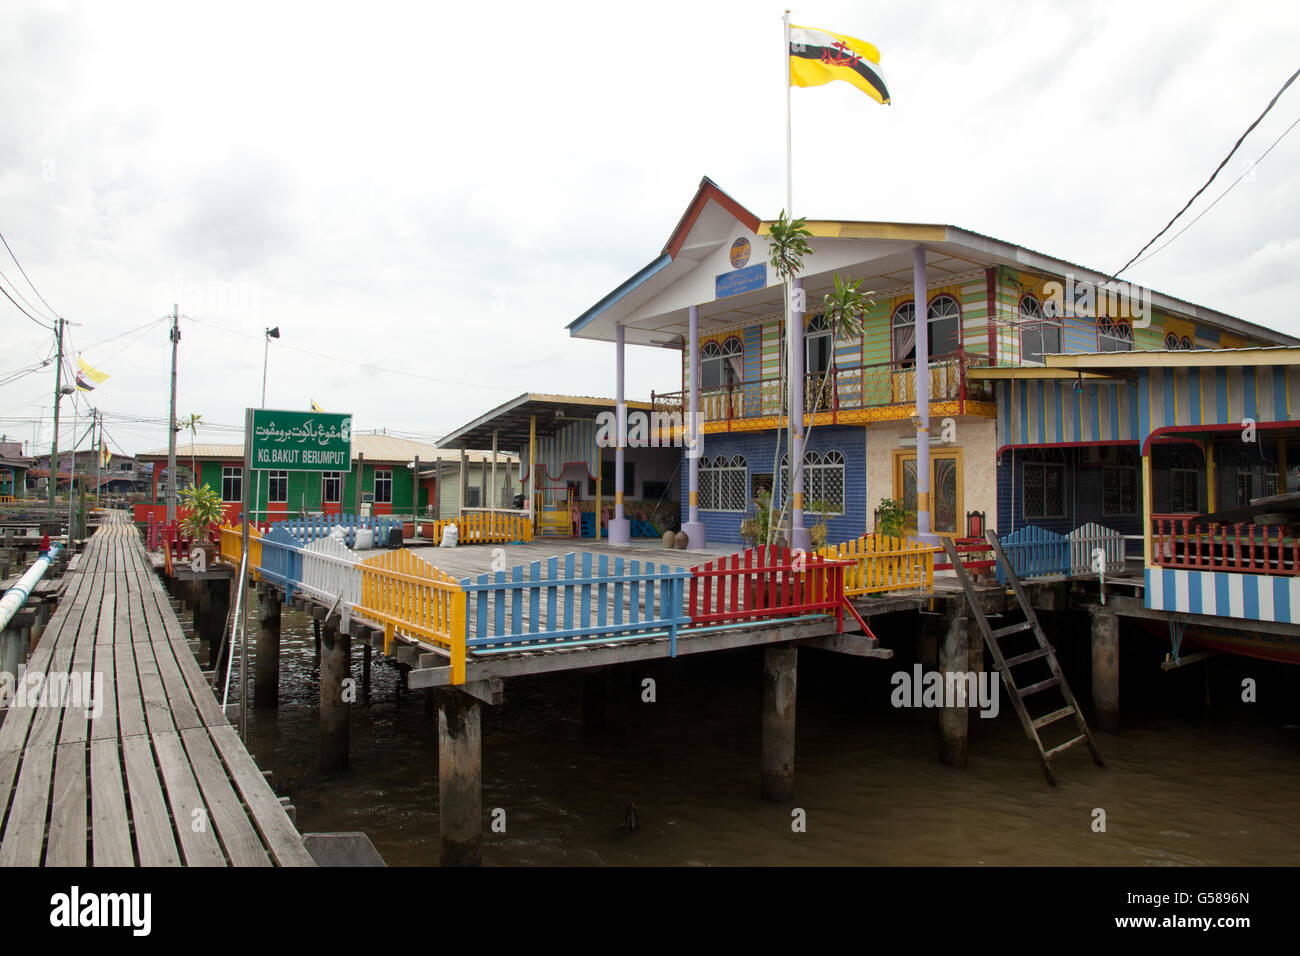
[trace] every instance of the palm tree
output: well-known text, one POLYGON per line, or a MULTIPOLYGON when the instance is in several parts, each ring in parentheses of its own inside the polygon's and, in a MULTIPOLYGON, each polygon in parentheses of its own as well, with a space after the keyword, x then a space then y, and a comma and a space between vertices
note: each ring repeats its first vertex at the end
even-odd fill
POLYGON ((190 430, 192 438, 191 442, 192 462, 192 484, 197 487, 198 485, 198 474, 196 464, 196 452, 197 428, 202 422, 202 416, 197 413, 191 413, 188 418, 178 422, 178 428, 190 430))
MULTIPOLYGON (((793 280, 802 269, 804 257, 813 254, 808 239, 812 236, 803 218, 789 219, 783 209, 769 228, 769 262, 777 276, 783 281, 785 288, 785 312, 787 336, 792 317, 793 293, 793 280)), ((767 543, 771 543, 777 524, 774 519, 776 500, 774 496, 768 503, 769 513, 767 543)), ((785 362, 783 354, 779 359, 779 383, 778 402, 784 404, 785 392, 785 362)), ((778 426, 774 451, 773 474, 776 474, 780 455, 780 430, 778 426)), ((787 489, 783 489, 782 499, 786 497, 787 489)), ((778 408, 778 424, 780 417, 780 404, 778 408)))
MULTIPOLYGON (((818 410, 822 407, 822 402, 827 383, 835 377, 834 343, 846 339, 856 338, 862 336, 865 312, 874 306, 873 292, 860 292, 861 279, 844 281, 837 272, 834 276, 834 289, 825 295, 823 301, 823 315, 831 330, 831 366, 821 379, 816 397, 809 412, 809 424, 805 434, 805 446, 810 438, 818 410)), ((789 472, 789 489, 783 487, 782 506, 779 520, 784 520, 786 504, 790 501, 795 482, 803 470, 802 457, 789 472)))

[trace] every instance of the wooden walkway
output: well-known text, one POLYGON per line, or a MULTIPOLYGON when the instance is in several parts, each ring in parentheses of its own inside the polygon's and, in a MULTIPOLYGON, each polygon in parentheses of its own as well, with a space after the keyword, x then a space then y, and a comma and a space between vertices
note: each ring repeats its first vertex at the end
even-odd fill
POLYGON ((60 689, 67 673, 102 681, 102 697, 89 709, 82 695, 49 694, 62 699, 9 707, 0 728, 0 865, 99 866, 313 866, 300 835, 221 710, 193 655, 137 533, 125 515, 113 512, 91 539, 28 665, 23 684, 30 690, 34 675, 44 675, 45 690, 60 689))

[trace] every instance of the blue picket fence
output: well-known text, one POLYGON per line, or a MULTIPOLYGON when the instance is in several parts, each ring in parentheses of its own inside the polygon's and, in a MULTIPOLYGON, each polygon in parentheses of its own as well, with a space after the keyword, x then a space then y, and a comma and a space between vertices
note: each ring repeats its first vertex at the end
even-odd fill
MULTIPOLYGON (((999 539, 1015 574, 1020 578, 1070 574, 1071 568, 1070 541, 1068 536, 1057 534, 1030 524, 999 539)), ((1005 585, 1006 577, 1000 564, 995 574, 999 583, 1005 585)))
POLYGON ((611 556, 570 553, 563 556, 461 580, 461 586, 467 593, 472 623, 466 646, 472 653, 493 654, 553 645, 572 646, 655 636, 668 637, 670 656, 676 656, 677 629, 690 623, 683 600, 685 583, 692 575, 685 569, 611 556))
POLYGON ((355 546, 356 532, 363 529, 374 531, 374 547, 386 547, 390 530, 401 525, 396 519, 385 516, 360 516, 350 514, 320 515, 277 521, 274 526, 282 526, 300 542, 306 543, 329 536, 334 529, 340 527, 344 530, 345 542, 349 548, 355 546))
POLYGON ((302 542, 291 534, 282 523, 276 523, 261 539, 261 564, 259 568, 262 578, 283 588, 287 599, 292 593, 295 586, 302 581, 303 569, 302 542))

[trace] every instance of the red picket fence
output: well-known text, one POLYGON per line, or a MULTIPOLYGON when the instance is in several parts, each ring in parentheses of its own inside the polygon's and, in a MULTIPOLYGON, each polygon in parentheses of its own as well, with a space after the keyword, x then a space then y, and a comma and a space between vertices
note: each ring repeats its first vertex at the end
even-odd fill
POLYGON ((1285 534, 1283 526, 1258 526, 1251 524, 1198 524, 1185 515, 1152 515, 1152 559, 1156 566, 1278 575, 1300 575, 1300 537, 1285 534))
POLYGON ((832 560, 775 546, 747 550, 692 568, 687 597, 691 624, 697 626, 796 616, 804 614, 830 614, 835 617, 838 631, 842 631, 844 599, 844 568, 853 562, 832 560))

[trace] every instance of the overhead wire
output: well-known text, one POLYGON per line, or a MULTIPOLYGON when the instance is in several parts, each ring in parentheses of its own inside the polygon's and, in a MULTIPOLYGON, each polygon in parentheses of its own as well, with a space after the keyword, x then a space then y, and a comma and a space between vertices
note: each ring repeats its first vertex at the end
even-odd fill
POLYGON ((33 283, 2 233, 0 233, 0 242, 3 242, 6 249, 26 281, 39 300, 43 303, 50 314, 48 317, 57 320, 59 313, 50 306, 33 283))

